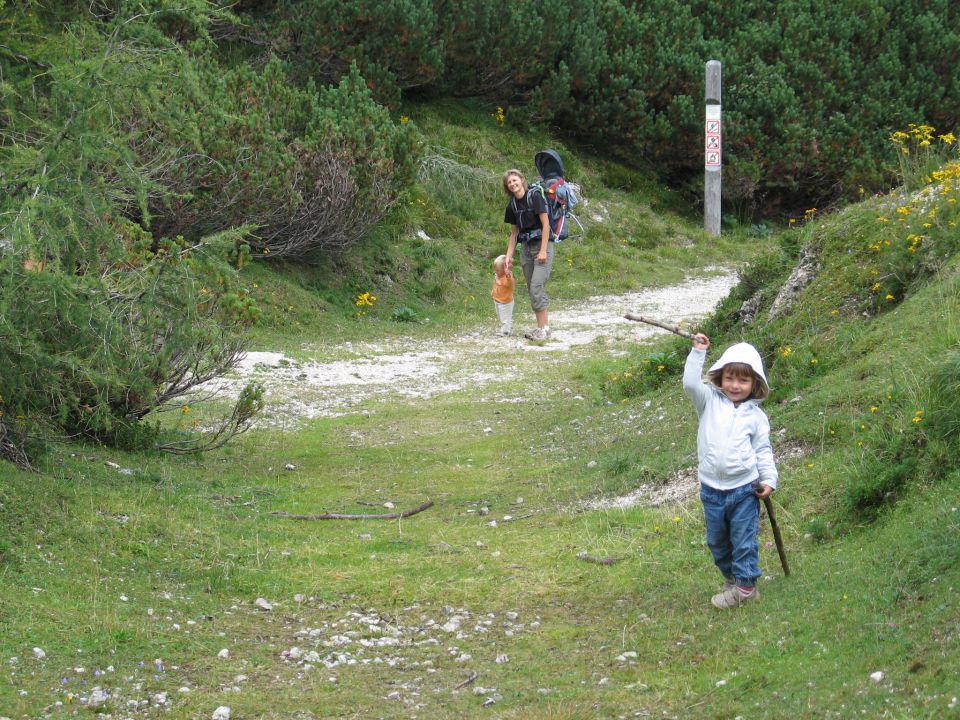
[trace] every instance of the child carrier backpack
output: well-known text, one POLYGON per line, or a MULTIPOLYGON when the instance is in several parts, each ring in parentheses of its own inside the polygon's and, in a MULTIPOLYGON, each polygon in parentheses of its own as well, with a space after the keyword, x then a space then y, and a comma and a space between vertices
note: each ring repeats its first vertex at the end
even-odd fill
POLYGON ((560 241, 570 236, 570 223, 574 223, 579 230, 575 237, 583 236, 583 227, 572 211, 579 201, 578 188, 573 184, 566 181, 563 162, 559 154, 552 148, 538 152, 535 156, 535 162, 540 178, 529 186, 527 197, 530 205, 530 193, 538 193, 545 199, 551 232, 551 240, 560 241))

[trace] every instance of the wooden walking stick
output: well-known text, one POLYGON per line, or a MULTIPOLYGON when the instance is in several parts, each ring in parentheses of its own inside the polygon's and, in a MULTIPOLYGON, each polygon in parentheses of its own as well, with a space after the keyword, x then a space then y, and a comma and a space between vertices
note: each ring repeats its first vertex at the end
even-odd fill
MULTIPOLYGON (((775 517, 772 501, 770 497, 765 497, 763 502, 766 509, 773 533, 778 554, 785 576, 789 576, 790 572, 785 553, 784 546, 780 530, 775 517)), ((759 481, 755 481, 752 486, 757 491, 761 490, 759 481)))
POLYGON ((688 339, 693 339, 694 333, 681 328, 679 324, 669 324, 644 316, 631 313, 627 313, 624 317, 629 320, 649 324, 668 331, 688 339))

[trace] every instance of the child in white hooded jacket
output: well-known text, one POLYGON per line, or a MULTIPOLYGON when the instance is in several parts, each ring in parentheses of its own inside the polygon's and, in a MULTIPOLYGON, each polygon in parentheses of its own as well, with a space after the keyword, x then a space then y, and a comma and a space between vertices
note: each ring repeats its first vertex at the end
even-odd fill
POLYGON ((755 583, 760 576, 758 531, 759 501, 771 495, 777 487, 778 475, 769 438, 770 422, 758 403, 770 393, 759 352, 749 343, 738 343, 728 348, 707 373, 708 382, 703 381, 703 367, 710 342, 706 335, 696 334, 685 364, 683 386, 699 415, 698 441, 699 477, 706 524, 707 542, 717 566, 725 579, 722 591, 712 597, 711 604, 720 609, 734 608, 760 597, 755 583))

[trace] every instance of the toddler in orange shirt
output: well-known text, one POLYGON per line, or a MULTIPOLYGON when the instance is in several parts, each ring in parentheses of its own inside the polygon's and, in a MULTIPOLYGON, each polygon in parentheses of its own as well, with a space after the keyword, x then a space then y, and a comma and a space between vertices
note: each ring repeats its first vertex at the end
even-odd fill
POLYGON ((498 334, 502 336, 510 335, 512 331, 512 319, 514 304, 514 296, 515 280, 511 272, 506 269, 506 255, 500 255, 493 261, 494 275, 494 280, 491 292, 500 326, 498 334))

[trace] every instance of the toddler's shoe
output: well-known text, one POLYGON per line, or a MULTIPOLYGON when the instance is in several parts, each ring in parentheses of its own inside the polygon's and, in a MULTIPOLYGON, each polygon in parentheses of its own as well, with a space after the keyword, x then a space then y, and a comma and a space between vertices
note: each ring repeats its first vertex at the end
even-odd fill
POLYGON ((758 599, 759 595, 759 591, 755 586, 750 594, 746 594, 738 587, 732 584, 732 586, 713 596, 711 600, 712 605, 719 609, 730 609, 738 607, 746 603, 758 599))

